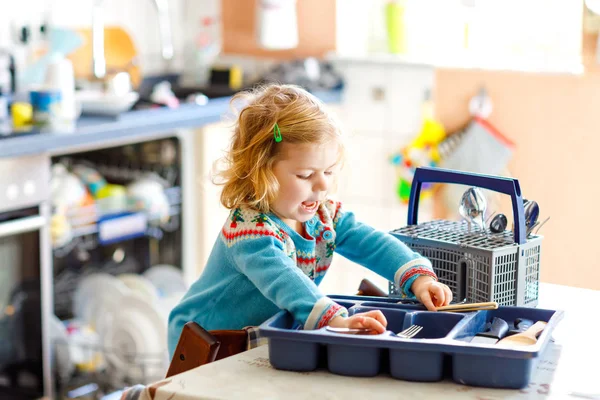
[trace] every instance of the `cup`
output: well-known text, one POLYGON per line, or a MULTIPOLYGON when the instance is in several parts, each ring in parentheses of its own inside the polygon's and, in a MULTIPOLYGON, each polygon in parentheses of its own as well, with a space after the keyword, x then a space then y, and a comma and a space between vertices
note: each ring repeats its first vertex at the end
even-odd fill
POLYGON ((57 124, 61 119, 61 106, 62 94, 60 90, 50 89, 41 89, 39 90, 32 90, 30 93, 30 101, 33 112, 32 121, 34 125, 43 126, 51 126, 57 124))
POLYGON ((130 74, 126 72, 118 72, 109 78, 106 84, 106 92, 113 95, 120 96, 125 96, 132 91, 132 87, 130 74))

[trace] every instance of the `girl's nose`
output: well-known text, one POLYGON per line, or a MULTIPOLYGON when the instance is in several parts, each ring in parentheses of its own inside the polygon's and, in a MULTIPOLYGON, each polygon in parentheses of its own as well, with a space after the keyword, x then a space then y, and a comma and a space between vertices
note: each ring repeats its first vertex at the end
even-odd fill
POLYGON ((317 191, 327 191, 329 186, 329 181, 325 175, 321 174, 320 174, 317 179, 314 185, 314 190, 317 191))

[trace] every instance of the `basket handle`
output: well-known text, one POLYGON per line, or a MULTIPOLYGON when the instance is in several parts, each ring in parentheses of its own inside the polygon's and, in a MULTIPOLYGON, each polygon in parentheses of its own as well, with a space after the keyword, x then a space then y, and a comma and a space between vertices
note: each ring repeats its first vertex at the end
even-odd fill
POLYGON ((513 212, 514 228, 514 242, 520 244, 527 243, 523 202, 519 183, 517 179, 498 176, 473 173, 439 168, 423 167, 418 167, 415 172, 411 189, 408 212, 408 225, 417 225, 417 219, 421 187, 423 183, 447 183, 474 186, 491 190, 511 196, 513 212))

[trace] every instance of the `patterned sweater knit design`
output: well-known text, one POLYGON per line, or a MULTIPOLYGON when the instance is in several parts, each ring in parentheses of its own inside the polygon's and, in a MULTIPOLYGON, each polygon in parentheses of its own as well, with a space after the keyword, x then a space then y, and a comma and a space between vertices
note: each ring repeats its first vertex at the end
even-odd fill
POLYGON ((392 236, 357 221, 353 213, 344 211, 341 203, 328 200, 319 205, 316 215, 304 224, 304 235, 299 234, 272 213, 264 214, 245 206, 232 210, 218 237, 202 274, 172 311, 169 317, 169 351, 172 356, 184 324, 193 320, 207 330, 236 329, 259 325, 282 309, 288 310, 305 329, 318 329, 328 324, 331 319, 339 315, 347 316, 347 310, 322 294, 318 287, 330 266, 334 251, 396 283, 405 297, 415 297, 409 288, 419 275, 428 275, 436 278, 429 261, 392 236))

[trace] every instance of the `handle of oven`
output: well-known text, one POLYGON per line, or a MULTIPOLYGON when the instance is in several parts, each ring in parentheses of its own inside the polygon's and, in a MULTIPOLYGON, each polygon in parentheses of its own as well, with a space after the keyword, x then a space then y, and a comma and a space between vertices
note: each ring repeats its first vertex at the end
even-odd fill
POLYGON ((0 224, 0 238, 26 233, 38 230, 44 226, 46 222, 46 218, 42 216, 39 215, 35 216, 26 217, 6 222, 0 224))

